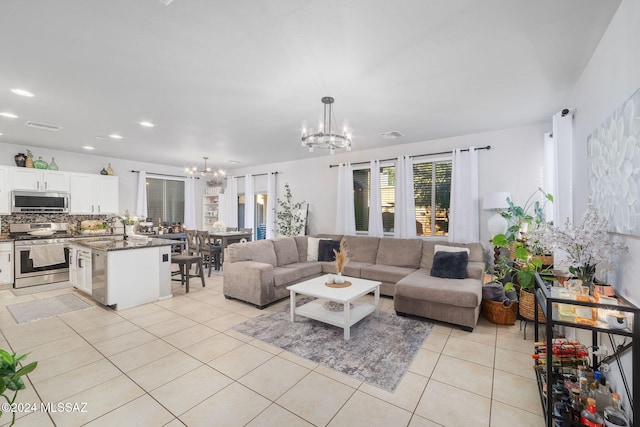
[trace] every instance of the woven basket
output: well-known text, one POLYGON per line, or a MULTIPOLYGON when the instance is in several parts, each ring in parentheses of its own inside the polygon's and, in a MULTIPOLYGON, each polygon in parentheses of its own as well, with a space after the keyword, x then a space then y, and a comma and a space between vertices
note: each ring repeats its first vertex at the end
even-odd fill
POLYGON ((502 302, 483 299, 482 303, 482 308, 485 318, 491 322, 500 325, 513 325, 516 321, 519 303, 513 302, 506 308, 502 302))
MULTIPOLYGON (((519 295, 519 312, 522 317, 529 320, 533 321, 535 316, 534 308, 535 304, 535 298, 533 293, 525 291, 521 288, 519 295)), ((538 313, 538 319, 539 323, 546 323, 546 319, 542 310, 540 306, 537 307, 538 313)))

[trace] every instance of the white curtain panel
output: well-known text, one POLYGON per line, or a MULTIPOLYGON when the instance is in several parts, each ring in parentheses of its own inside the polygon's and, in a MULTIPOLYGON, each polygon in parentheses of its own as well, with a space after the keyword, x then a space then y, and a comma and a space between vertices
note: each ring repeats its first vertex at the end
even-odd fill
POLYGON ((555 171, 555 182, 554 189, 551 193, 555 199, 552 204, 554 211, 554 217, 556 225, 564 225, 567 218, 573 221, 573 148, 574 144, 573 137, 573 113, 571 112, 563 116, 561 112, 557 112, 552 119, 552 130, 554 149, 554 156, 556 160, 555 171), (562 159, 562 168, 557 165, 557 159, 562 159))
POLYGON ((146 219, 148 214, 147 203, 147 196, 146 175, 146 171, 140 171, 138 175, 137 192, 136 215, 146 219))
POLYGON ((225 191, 224 196, 224 210, 223 221, 226 227, 238 227, 238 205, 237 201, 238 197, 237 188, 237 177, 229 177, 228 180, 228 185, 225 191))
POLYGON ((185 193, 184 216, 184 225, 185 229, 193 230, 197 229, 196 218, 196 213, 195 186, 195 182, 194 178, 185 178, 185 193))
POLYGON ((245 175, 245 188, 244 219, 244 228, 251 228, 254 233, 255 233, 254 225, 255 209, 254 179, 252 175, 245 175))
MULTIPOLYGON (((542 187, 546 193, 554 195, 556 194, 557 184, 556 180, 557 160, 555 156, 555 142, 551 133, 546 133, 544 136, 544 177, 542 187)), ((545 219, 548 221, 552 221, 557 224, 557 221, 555 217, 554 207, 554 203, 546 203, 544 209, 545 219)))
POLYGON ((276 237, 276 233, 275 212, 277 195, 276 178, 277 174, 272 172, 267 174, 267 203, 266 226, 266 238, 271 239, 276 237))
POLYGON ((396 163, 396 178, 395 195, 394 218, 394 237, 399 238, 416 238, 416 228, 415 205, 413 175, 413 161, 410 156, 399 156, 396 163))
POLYGON ((338 169, 337 209, 336 214, 336 234, 349 235, 355 235, 355 214, 354 205, 353 182, 353 166, 348 162, 346 165, 340 165, 338 169))
POLYGON ((383 230, 381 198, 380 171, 380 164, 379 160, 372 160, 370 163, 370 187, 369 210, 369 215, 368 232, 369 236, 383 237, 383 230))
POLYGON ((478 154, 475 147, 471 147, 467 150, 455 149, 453 153, 451 193, 450 200, 449 237, 449 241, 460 243, 479 242, 479 204, 478 181, 478 154))

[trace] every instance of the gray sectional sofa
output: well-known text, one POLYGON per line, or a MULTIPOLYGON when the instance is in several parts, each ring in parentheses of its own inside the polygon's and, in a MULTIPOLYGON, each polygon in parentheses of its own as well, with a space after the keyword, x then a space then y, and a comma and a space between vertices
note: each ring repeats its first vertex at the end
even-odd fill
MULTIPOLYGON (((441 241, 414 239, 381 238, 365 236, 344 236, 349 261, 344 269, 343 275, 381 281, 380 294, 394 297, 395 310, 399 314, 415 315, 458 325, 467 330, 472 330, 475 326, 479 315, 482 298, 482 277, 485 265, 483 248, 480 243, 458 244, 441 241), (434 248, 437 244, 449 246, 460 246, 469 248, 466 278, 458 279, 448 279, 430 276, 430 272, 433 264, 434 248)), ((225 249, 223 268, 223 289, 225 297, 241 300, 261 308, 290 295, 287 286, 328 273, 336 273, 335 262, 307 261, 308 239, 305 235, 233 244, 225 249)), ((343 236, 329 235, 316 236, 340 240, 343 236)))

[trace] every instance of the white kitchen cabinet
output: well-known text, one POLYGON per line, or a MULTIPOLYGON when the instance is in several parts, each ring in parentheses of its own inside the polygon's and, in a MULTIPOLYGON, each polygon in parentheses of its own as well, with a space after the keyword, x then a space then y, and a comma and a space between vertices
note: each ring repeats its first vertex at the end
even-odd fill
POLYGON ((69 172, 30 168, 11 168, 10 174, 11 180, 11 187, 15 190, 50 191, 58 191, 69 192, 69 172))
POLYGON ((4 285, 8 284, 12 285, 14 281, 14 242, 0 242, 0 284, 4 285))
POLYGON ((101 214, 119 214, 119 179, 115 176, 109 176, 89 174, 70 173, 70 214, 92 214, 96 215, 101 214))
POLYGON ((8 174, 9 172, 9 168, 0 166, 0 215, 6 215, 10 214, 10 208, 11 204, 10 199, 10 191, 8 174))
POLYGON ((69 280, 72 285, 79 290, 88 294, 91 295, 92 291, 91 270, 91 250, 83 246, 72 244, 69 247, 70 255, 69 276, 69 280))

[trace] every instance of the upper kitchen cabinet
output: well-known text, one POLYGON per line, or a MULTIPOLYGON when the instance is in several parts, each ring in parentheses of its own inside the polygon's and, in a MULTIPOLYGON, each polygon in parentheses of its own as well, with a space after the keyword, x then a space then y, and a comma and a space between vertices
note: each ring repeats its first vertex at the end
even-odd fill
POLYGON ((50 191, 58 191, 69 192, 69 175, 67 172, 27 168, 11 168, 10 175, 12 184, 11 187, 15 190, 50 191))
POLYGON ((10 191, 8 174, 9 168, 0 166, 0 215, 6 215, 10 214, 10 191))
POLYGON ((117 176, 108 176, 89 174, 75 173, 71 173, 69 178, 70 184, 70 214, 92 214, 96 215, 115 214, 119 214, 119 180, 117 176))

